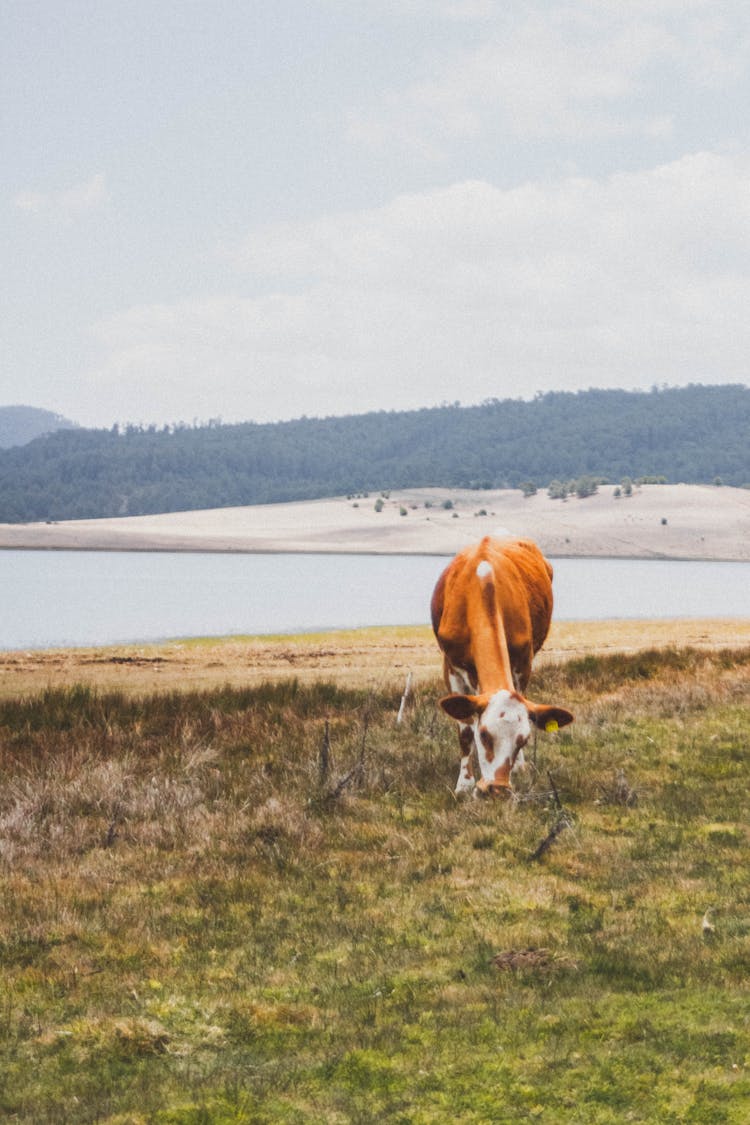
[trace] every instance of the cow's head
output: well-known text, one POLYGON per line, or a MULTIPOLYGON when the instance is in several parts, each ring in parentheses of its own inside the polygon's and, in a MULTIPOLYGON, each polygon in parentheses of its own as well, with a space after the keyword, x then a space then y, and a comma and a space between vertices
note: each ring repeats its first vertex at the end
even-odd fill
POLYGON ((513 767, 523 763, 522 750, 530 738, 532 724, 543 730, 555 730, 572 722, 574 717, 569 711, 559 707, 535 704, 515 692, 501 690, 491 694, 472 695, 452 694, 440 699, 440 705, 447 714, 463 725, 472 726, 480 771, 475 790, 482 795, 496 796, 512 794, 510 775, 513 767))

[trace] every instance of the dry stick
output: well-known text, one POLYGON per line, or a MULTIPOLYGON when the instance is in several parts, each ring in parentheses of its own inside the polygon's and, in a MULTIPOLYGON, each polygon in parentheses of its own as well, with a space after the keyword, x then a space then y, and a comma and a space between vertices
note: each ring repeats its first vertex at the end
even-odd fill
POLYGON ((564 812, 562 804, 560 800, 558 792, 552 776, 550 771, 548 769, 547 774, 552 790, 554 799, 558 809, 562 814, 564 812))
POLYGON ((319 784, 321 787, 326 784, 330 770, 331 750, 329 720, 326 718, 325 723, 323 741, 321 745, 319 759, 319 784))
POLYGON ((553 826, 549 833, 539 844, 530 857, 531 862, 540 859, 551 846, 559 835, 566 829, 570 827, 570 821, 566 814, 563 814, 553 826))
POLYGON ((539 844, 530 857, 530 861, 535 861, 541 858, 551 846, 560 834, 567 828, 571 828, 571 821, 569 816, 564 809, 560 799, 558 791, 550 771, 547 771, 555 803, 560 813, 560 815, 548 834, 539 844))
POLYGON ((359 786, 364 785, 365 769, 364 764, 365 760, 366 744, 369 722, 369 710, 365 710, 363 717, 363 727, 359 758, 355 770, 356 779, 359 786))
POLYGON ((107 831, 104 843, 105 849, 113 846, 118 836, 118 825, 121 819, 121 805, 119 801, 115 805, 113 812, 112 818, 107 831))
POLYGON ((409 671, 406 680, 405 688, 402 697, 396 721, 398 724, 402 723, 407 702, 411 692, 412 676, 411 670, 409 671))
POLYGON ((369 719, 369 713, 366 711, 363 717, 363 730, 359 756, 357 761, 352 769, 338 781, 336 785, 327 792, 326 797, 333 800, 339 797, 346 787, 354 781, 359 786, 363 786, 365 773, 364 766, 369 719))
POLYGON ((338 798, 345 788, 351 783, 358 771, 358 764, 343 777, 339 781, 333 789, 329 790, 326 796, 327 798, 334 799, 338 798))

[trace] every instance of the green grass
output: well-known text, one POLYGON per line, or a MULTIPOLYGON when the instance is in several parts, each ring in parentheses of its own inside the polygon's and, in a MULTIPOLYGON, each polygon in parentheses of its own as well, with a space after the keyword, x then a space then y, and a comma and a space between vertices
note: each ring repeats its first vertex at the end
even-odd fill
POLYGON ((554 738, 539 736, 535 762, 517 782, 518 802, 457 801, 452 792, 457 766, 455 731, 435 707, 439 684, 422 685, 402 727, 394 724, 400 696, 294 683, 138 698, 78 688, 0 703, 0 1116, 19 1122, 686 1122, 746 1122, 750 1094, 750 783, 747 746, 750 650, 592 658, 549 667, 535 680, 534 698, 555 699, 576 712, 576 723, 554 738), (560 818, 559 798, 568 823, 538 862, 529 858, 560 818), (321 782, 319 757, 328 723, 332 768, 321 782))

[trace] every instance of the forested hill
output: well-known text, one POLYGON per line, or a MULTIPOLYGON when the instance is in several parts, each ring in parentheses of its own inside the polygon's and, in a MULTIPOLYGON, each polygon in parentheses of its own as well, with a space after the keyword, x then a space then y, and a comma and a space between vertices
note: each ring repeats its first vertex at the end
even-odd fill
POLYGON ((576 393, 548 393, 529 402, 520 400, 490 401, 475 407, 446 406, 407 412, 385 412, 278 423, 112 430, 71 430, 54 432, 20 448, 0 450, 0 522, 119 516, 322 497, 403 487, 516 487, 527 480, 545 488, 552 479, 567 480, 586 474, 618 482, 624 477, 657 476, 672 482, 713 482, 738 485, 750 483, 750 388, 741 385, 695 386, 643 392, 590 390, 576 393))
POLYGON ((21 405, 12 405, 8 406, 0 406, 0 449, 26 444, 38 436, 63 428, 72 428, 75 424, 64 417, 47 410, 21 405))

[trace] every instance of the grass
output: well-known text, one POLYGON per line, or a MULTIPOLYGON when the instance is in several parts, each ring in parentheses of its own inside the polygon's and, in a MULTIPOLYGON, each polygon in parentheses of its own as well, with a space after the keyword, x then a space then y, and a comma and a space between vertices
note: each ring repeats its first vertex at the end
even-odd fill
POLYGON ((535 696, 571 706, 577 722, 553 738, 540 735, 535 762, 518 781, 518 802, 457 801, 452 792, 457 766, 455 731, 435 707, 438 681, 421 686, 401 727, 394 723, 401 692, 292 681, 137 696, 76 685, 0 701, 0 1116, 16 1122, 546 1122, 746 1122, 750 1092, 750 784, 747 747, 750 647, 709 651, 683 648, 546 663, 535 677, 535 696), (563 816, 566 823, 540 860, 529 858, 563 816), (332 765, 320 777, 326 730, 332 765))
MULTIPOLYGON (((292 676, 304 683, 331 681, 353 688, 403 687, 407 671, 423 683, 441 674, 441 658, 429 626, 403 626, 330 631, 323 633, 268 637, 196 638, 162 643, 37 651, 0 652, 0 699, 34 695, 48 687, 69 687, 85 684, 101 692, 120 692, 141 696, 152 692, 199 691, 222 688, 228 684, 241 688, 292 676)), ((734 648, 750 646, 750 617, 743 619, 696 619, 553 622, 551 633, 536 660, 537 668, 569 658, 612 653, 633 653, 649 647, 734 648)))

